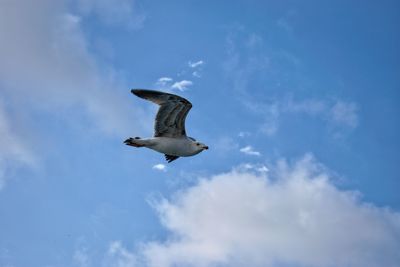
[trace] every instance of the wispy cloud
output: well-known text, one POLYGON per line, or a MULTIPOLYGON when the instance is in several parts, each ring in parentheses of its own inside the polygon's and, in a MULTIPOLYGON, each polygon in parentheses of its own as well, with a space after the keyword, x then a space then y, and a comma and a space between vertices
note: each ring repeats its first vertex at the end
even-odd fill
MULTIPOLYGON (((400 214, 389 209, 377 207, 369 203, 363 202, 358 192, 340 190, 334 185, 329 172, 311 156, 307 156, 291 165, 282 159, 273 167, 274 171, 261 173, 235 170, 203 179, 196 184, 180 192, 169 200, 165 199, 154 204, 162 224, 170 234, 164 241, 155 241, 141 244, 140 249, 133 251, 127 251, 120 242, 113 242, 109 248, 121 254, 114 262, 135 262, 139 257, 145 262, 141 266, 156 267, 189 266, 193 267, 208 266, 313 266, 317 267, 332 266, 372 267, 385 266, 397 266, 400 261, 400 238, 400 214)), ((136 266, 132 264, 119 266, 136 266)))
POLYGON ((87 252, 84 248, 80 248, 75 250, 73 257, 74 262, 80 267, 88 267, 92 266, 91 262, 91 258, 87 253, 87 252))
MULTIPOLYGON (((170 77, 166 76, 164 77, 160 77, 155 84, 158 88, 165 90, 176 90, 183 91, 187 89, 191 86, 193 85, 193 81, 185 79, 178 81, 174 81, 174 79, 170 77)), ((179 72, 178 71, 177 77, 188 76, 188 72, 191 73, 193 77, 199 78, 201 77, 202 67, 205 64, 203 60, 200 60, 195 62, 189 61, 188 63, 189 71, 186 69, 179 72)))
POLYGON ((242 164, 235 168, 233 169, 236 171, 240 172, 244 171, 247 172, 253 170, 261 173, 265 173, 269 172, 269 170, 267 166, 263 164, 259 164, 245 163, 246 164, 242 164))
MULTIPOLYGON (((322 126, 332 130, 333 136, 337 136, 337 133, 347 133, 358 126, 358 103, 337 98, 317 97, 305 97, 299 98, 296 93, 289 93, 285 88, 285 94, 281 94, 283 86, 291 88, 295 82, 300 87, 308 77, 304 77, 302 69, 302 60, 288 51, 276 50, 265 47, 269 45, 257 33, 248 33, 243 28, 239 27, 228 33, 226 40, 226 49, 227 57, 223 64, 227 79, 234 94, 245 107, 256 115, 262 117, 263 121, 259 125, 259 132, 272 136, 278 132, 282 121, 294 115, 309 116, 313 119, 320 120, 322 126), (252 88, 252 80, 262 81, 269 86, 272 92, 278 92, 273 97, 257 96, 252 88), (265 49, 256 49, 261 47, 265 49)), ((286 17, 280 21, 280 27, 284 27, 286 17)), ((288 18, 293 16, 295 12, 291 11, 287 13, 288 18)))
POLYGON ((0 100, 0 103, 0 169, 0 192, 6 184, 7 180, 11 179, 10 169, 17 165, 34 166, 37 160, 34 156, 26 141, 19 133, 15 131, 12 126, 11 121, 13 121, 11 115, 7 114, 0 100))
POLYGON ((135 254, 129 251, 118 241, 115 241, 111 243, 111 244, 106 255, 105 262, 105 266, 126 267, 133 267, 144 266, 139 264, 138 260, 135 254))
POLYGON ((203 60, 201 60, 194 62, 190 61, 188 62, 188 66, 195 70, 192 73, 193 76, 197 78, 200 78, 202 75, 202 68, 205 63, 203 60))
POLYGON ((240 152, 241 152, 248 155, 259 156, 261 155, 261 153, 255 150, 254 149, 252 146, 246 146, 242 148, 241 147, 240 152))
POLYGON ((174 81, 172 78, 168 77, 160 77, 155 84, 156 86, 162 90, 175 90, 184 91, 188 89, 188 87, 192 86, 193 84, 193 82, 189 80, 183 80, 175 82, 174 81))
POLYGON ((166 165, 162 164, 157 164, 152 167, 152 168, 159 171, 164 171, 165 173, 166 169, 166 165))
POLYGON ((162 77, 158 79, 156 83, 156 86, 158 86, 162 88, 170 87, 172 82, 173 82, 173 79, 169 77, 162 77))
POLYGON ((109 25, 121 26, 125 27, 129 29, 135 29, 142 28, 145 20, 145 14, 139 10, 136 1, 128 0, 76 0, 77 5, 79 10, 81 14, 86 16, 93 15, 105 23, 109 25))
POLYGON ((198 60, 200 61, 193 62, 189 61, 188 63, 189 67, 194 68, 196 68, 204 64, 204 61, 202 60, 198 60))
POLYGON ((323 124, 329 128, 333 128, 335 133, 347 130, 354 130, 358 125, 358 105, 354 102, 350 101, 314 98, 304 99, 299 100, 295 99, 291 96, 284 96, 279 99, 268 102, 262 103, 256 100, 247 100, 243 102, 244 106, 248 108, 251 112, 264 116, 264 121, 260 124, 259 131, 269 136, 275 135, 279 130, 280 122, 294 115, 308 116, 316 120, 320 120, 323 124))
POLYGON ((332 122, 338 125, 342 125, 347 126, 351 128, 356 128, 358 124, 358 118, 357 109, 358 109, 356 104, 352 102, 346 102, 339 100, 330 108, 330 114, 332 122))
POLYGON ((246 131, 243 131, 239 132, 238 136, 242 138, 247 137, 251 135, 251 133, 246 131))
POLYGON ((276 23, 277 27, 285 32, 290 36, 293 36, 294 32, 294 25, 296 24, 292 22, 297 12, 295 10, 291 9, 292 10, 287 11, 285 15, 279 18, 276 23))
POLYGON ((200 78, 201 76, 200 72, 199 71, 196 71, 192 72, 192 75, 195 77, 200 78))
POLYGON ((181 80, 183 81, 175 82, 171 87, 172 89, 176 89, 180 91, 185 91, 188 87, 193 85, 193 82, 188 80, 181 80))

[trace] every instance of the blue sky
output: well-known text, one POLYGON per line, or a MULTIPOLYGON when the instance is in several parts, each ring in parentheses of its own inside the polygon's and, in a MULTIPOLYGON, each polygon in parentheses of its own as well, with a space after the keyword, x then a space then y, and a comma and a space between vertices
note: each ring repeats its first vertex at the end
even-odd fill
POLYGON ((398 266, 400 245, 399 147, 400 33, 400 5, 395 1, 148 1, 112 0, 5 1, 0 4, 0 267, 47 266, 146 266, 151 267, 194 266, 398 266), (162 155, 149 150, 124 146, 122 141, 131 136, 150 136, 157 107, 130 94, 130 88, 147 88, 172 92, 188 98, 194 105, 186 121, 187 134, 207 144, 211 149, 194 157, 181 158, 168 165, 162 155))

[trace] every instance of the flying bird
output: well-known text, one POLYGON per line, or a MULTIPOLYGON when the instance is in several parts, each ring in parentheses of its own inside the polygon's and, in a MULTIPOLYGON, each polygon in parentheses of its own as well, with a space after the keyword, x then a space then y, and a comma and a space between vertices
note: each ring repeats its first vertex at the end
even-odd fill
POLYGON ((188 113, 192 107, 192 104, 186 99, 177 95, 153 90, 137 89, 132 89, 130 92, 139 97, 150 101, 160 106, 155 119, 154 130, 154 138, 139 138, 141 137, 129 138, 123 142, 126 143, 124 144, 135 147, 146 147, 148 148, 164 154, 166 159, 169 163, 181 157, 187 157, 195 155, 209 148, 203 143, 197 141, 193 138, 186 135, 185 124, 185 120, 188 113))

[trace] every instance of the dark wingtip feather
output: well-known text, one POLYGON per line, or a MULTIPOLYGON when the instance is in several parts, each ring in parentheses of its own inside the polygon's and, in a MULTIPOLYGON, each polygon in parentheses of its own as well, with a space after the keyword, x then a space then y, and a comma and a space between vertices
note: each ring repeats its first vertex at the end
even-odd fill
POLYGON ((168 163, 170 163, 175 160, 179 158, 179 156, 176 156, 164 154, 165 158, 166 159, 168 163))
POLYGON ((137 96, 142 98, 146 98, 154 96, 165 95, 170 95, 167 93, 163 92, 154 90, 144 89, 133 89, 132 88, 131 93, 137 96))
POLYGON ((139 96, 141 90, 142 91, 141 89, 131 89, 131 93, 137 96, 139 96))

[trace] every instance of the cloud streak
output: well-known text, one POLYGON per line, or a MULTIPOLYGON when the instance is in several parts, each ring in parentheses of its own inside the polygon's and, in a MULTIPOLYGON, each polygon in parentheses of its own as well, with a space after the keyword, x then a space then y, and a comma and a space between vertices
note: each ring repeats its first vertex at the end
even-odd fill
POLYGON ((196 68, 204 64, 204 61, 202 60, 198 60, 200 61, 194 62, 189 61, 188 64, 190 68, 196 68))
POLYGON ((241 152, 248 155, 256 156, 260 156, 261 154, 261 153, 255 150, 254 149, 252 146, 246 146, 242 148, 241 147, 240 152, 241 152))
POLYGON ((180 91, 184 91, 189 87, 193 85, 193 82, 188 80, 181 80, 183 81, 175 82, 171 87, 172 89, 176 89, 180 91))
POLYGON ((159 171, 164 171, 165 173, 166 169, 166 166, 163 164, 157 164, 152 167, 152 168, 159 171))

